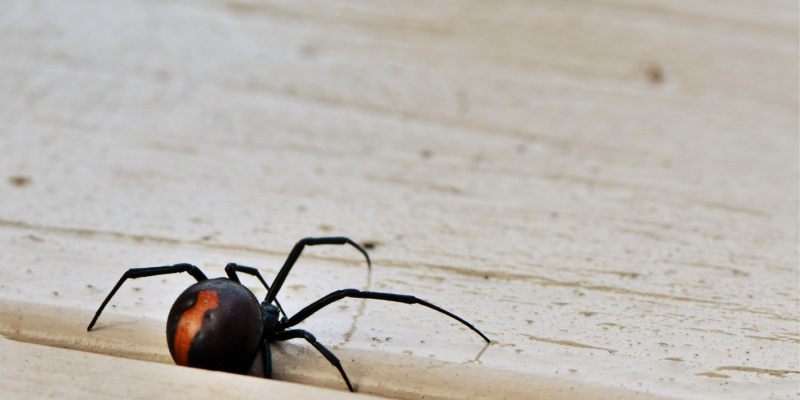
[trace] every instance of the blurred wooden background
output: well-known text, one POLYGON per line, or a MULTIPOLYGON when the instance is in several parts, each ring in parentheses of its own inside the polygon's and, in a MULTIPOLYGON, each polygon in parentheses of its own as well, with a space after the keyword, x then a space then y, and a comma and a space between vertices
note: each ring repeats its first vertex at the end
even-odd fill
POLYGON ((800 271, 798 251, 798 2, 785 0, 716 1, 594 0, 569 1, 150 1, 0 1, 0 336, 0 398, 180 397, 185 394, 251 399, 270 392, 283 397, 334 398, 330 391, 280 382, 291 381, 345 390, 337 372, 306 344, 291 341, 274 347, 276 382, 172 366, 162 332, 171 301, 193 280, 184 275, 127 282, 90 334, 84 326, 126 268, 190 262, 219 277, 227 261, 257 266, 270 281, 295 242, 304 236, 343 235, 374 245, 371 275, 355 250, 337 247, 309 249, 295 268, 279 298, 290 313, 335 289, 353 287, 418 295, 472 321, 495 341, 491 346, 448 319, 419 307, 347 299, 319 313, 301 325, 338 354, 358 391, 394 398, 596 398, 769 399, 796 398, 800 381, 800 271))

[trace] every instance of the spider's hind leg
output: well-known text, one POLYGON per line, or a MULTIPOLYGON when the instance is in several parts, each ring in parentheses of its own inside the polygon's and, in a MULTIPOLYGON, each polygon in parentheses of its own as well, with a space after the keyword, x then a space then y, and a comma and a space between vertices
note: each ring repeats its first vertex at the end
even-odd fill
MULTIPOLYGON (((235 263, 228 263, 225 268, 226 274, 228 275, 229 279, 238 283, 241 283, 237 273, 238 272, 254 276, 259 280, 269 293, 270 288, 260 273, 260 272, 257 268, 240 265, 235 263)), ((279 302, 275 298, 274 302, 285 318, 286 314, 279 302)))
POLYGON ((133 268, 126 271, 102 303, 87 328, 89 332, 95 324, 101 313, 107 304, 124 282, 128 279, 135 279, 139 278, 184 272, 188 273, 198 281, 203 281, 207 279, 204 273, 199 268, 190 264, 183 263, 170 266, 162 266, 142 268, 133 268))

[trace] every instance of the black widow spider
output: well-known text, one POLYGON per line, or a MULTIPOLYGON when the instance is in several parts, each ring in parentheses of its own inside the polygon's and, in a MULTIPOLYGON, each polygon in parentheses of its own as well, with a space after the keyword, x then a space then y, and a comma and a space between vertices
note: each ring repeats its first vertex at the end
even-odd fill
POLYGON ((288 318, 276 297, 289 273, 305 246, 324 245, 352 245, 366 257, 369 269, 371 264, 368 254, 360 245, 345 237, 302 238, 294 247, 270 288, 256 268, 230 263, 225 267, 227 278, 208 279, 200 269, 193 265, 184 263, 167 266, 128 269, 102 303, 87 328, 91 330, 106 305, 126 280, 160 275, 187 272, 198 281, 178 296, 170 311, 166 326, 168 347, 175 362, 179 365, 244 374, 248 372, 259 351, 263 352, 263 369, 265 378, 271 378, 272 368, 270 342, 302 338, 318 350, 340 373, 350 391, 354 390, 338 358, 310 333, 300 329, 290 329, 326 306, 345 298, 373 299, 421 305, 442 313, 460 322, 478 334, 489 344, 489 339, 471 324, 452 313, 426 301, 407 295, 346 289, 334 291, 307 306, 293 316, 288 318), (248 274, 256 277, 268 291, 264 300, 260 305, 252 292, 240 283, 237 272, 248 274))

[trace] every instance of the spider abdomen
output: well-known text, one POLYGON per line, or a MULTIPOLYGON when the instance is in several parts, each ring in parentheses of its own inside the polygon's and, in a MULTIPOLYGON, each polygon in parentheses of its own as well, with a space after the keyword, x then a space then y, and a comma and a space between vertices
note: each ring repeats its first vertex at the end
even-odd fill
POLYGON ((260 305, 250 290, 238 283, 227 279, 221 278, 201 281, 187 288, 176 300, 169 313, 166 332, 169 349, 176 364, 206 369, 238 373, 246 373, 251 366, 261 340, 263 327, 260 305))

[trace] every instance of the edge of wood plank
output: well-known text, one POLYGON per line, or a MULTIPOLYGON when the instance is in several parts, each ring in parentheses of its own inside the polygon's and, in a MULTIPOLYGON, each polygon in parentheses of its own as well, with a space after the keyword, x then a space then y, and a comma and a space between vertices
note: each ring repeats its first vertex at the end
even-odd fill
MULTIPOLYGON (((24 357, 25 363, 48 352, 37 347, 21 348, 6 342, 21 342, 97 354, 108 358, 97 359, 90 355, 78 357, 58 354, 52 361, 34 359, 29 374, 40 374, 36 368, 46 371, 63 368, 78 381, 104 378, 105 371, 117 369, 115 377, 110 379, 118 381, 121 396, 153 376, 157 376, 158 391, 183 391, 187 388, 205 387, 209 390, 219 390, 220 381, 230 380, 233 392, 247 394, 263 380, 250 377, 236 377, 248 380, 241 383, 230 374, 179 367, 173 364, 165 343, 163 322, 125 317, 104 316, 104 323, 91 332, 86 332, 86 323, 92 316, 90 311, 0 300, 0 335, 5 337, 3 346, 11 349, 11 355, 4 353, 4 357, 24 357), (77 365, 57 367, 71 357, 77 365), (96 371, 93 361, 105 366, 96 371), (133 382, 125 380, 127 375, 136 377, 133 382), (175 376, 167 381, 162 376, 175 376), (207 375, 192 375, 197 371, 207 375), (151 364, 138 364, 142 360, 151 364)), ((512 398, 565 400, 606 398, 611 399, 665 399, 652 394, 567 380, 484 367, 476 362, 461 364, 420 357, 337 348, 336 353, 342 360, 346 370, 358 393, 405 399, 512 398)), ((282 345, 273 347, 274 378, 279 381, 300 383, 347 392, 337 371, 309 347, 302 345, 282 345)), ((18 374, 13 366, 6 368, 11 375, 26 374, 26 366, 18 374)), ((284 389, 281 385, 280 389, 296 395, 295 388, 284 389)), ((0 391, 7 390, 8 385, 0 385, 0 391)))
MULTIPOLYGON (((339 399, 352 398, 350 393, 272 380, 265 380, 233 374, 223 374, 192 368, 172 368, 167 365, 21 342, 0 338, 0 374, 4 377, 0 382, 0 391, 5 399, 14 398, 34 399, 55 398, 77 399, 94 398, 168 399, 173 398, 218 398, 259 399, 269 392, 269 398, 284 399, 339 399)), ((374 396, 361 395, 363 399, 380 399, 374 396)))

